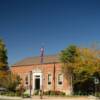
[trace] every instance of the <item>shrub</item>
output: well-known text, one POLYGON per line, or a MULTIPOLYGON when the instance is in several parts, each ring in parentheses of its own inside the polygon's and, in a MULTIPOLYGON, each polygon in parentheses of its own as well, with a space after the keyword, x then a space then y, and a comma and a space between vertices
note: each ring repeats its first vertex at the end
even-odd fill
POLYGON ((19 84, 20 84, 21 78, 18 76, 11 73, 10 73, 4 78, 0 78, 0 86, 5 88, 9 91, 14 92, 16 92, 16 89, 19 84))
POLYGON ((40 90, 35 90, 34 95, 39 95, 40 90))
POLYGON ((23 93, 23 97, 26 98, 30 97, 30 95, 28 91, 27 90, 23 93))
POLYGON ((61 91, 54 91, 50 90, 45 92, 44 91, 44 95, 49 95, 53 96, 54 95, 63 96, 67 95, 63 92, 61 91))
POLYGON ((9 96, 19 96, 17 92, 4 92, 0 93, 0 95, 9 96))
POLYGON ((23 94, 24 99, 25 98, 29 98, 31 96, 28 94, 23 94))
POLYGON ((96 96, 99 97, 100 97, 100 92, 96 92, 96 96))

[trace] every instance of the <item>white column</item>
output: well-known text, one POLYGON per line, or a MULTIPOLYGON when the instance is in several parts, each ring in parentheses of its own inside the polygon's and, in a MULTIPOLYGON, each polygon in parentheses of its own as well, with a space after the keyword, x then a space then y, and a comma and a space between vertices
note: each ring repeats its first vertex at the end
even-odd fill
POLYGON ((43 85, 42 73, 41 72, 40 79, 40 89, 42 89, 43 85))

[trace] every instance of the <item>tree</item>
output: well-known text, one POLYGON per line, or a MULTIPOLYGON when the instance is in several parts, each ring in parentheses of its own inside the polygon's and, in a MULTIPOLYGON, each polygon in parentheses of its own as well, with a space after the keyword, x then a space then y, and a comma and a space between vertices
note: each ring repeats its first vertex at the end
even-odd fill
POLYGON ((9 91, 14 92, 16 91, 17 86, 19 86, 21 79, 18 75, 16 75, 12 74, 10 70, 9 69, 7 59, 8 59, 7 54, 7 50, 5 45, 3 41, 3 40, 0 39, 0 87, 4 87, 5 88, 9 91))
POLYGON ((5 76, 7 73, 8 68, 9 70, 7 59, 8 59, 7 54, 7 50, 5 45, 2 39, 0 39, 0 78, 5 76))
MULTIPOLYGON (((88 77, 89 79, 89 75, 91 78, 94 74, 96 72, 100 71, 100 61, 99 54, 97 50, 93 50, 92 48, 92 50, 89 48, 81 48, 80 51, 80 59, 78 63, 77 61, 77 66, 75 70, 75 73, 77 73, 77 75, 81 75, 81 73, 84 78, 81 77, 80 79, 84 80, 82 79, 86 80, 88 77), (86 72, 87 73, 87 77, 85 76, 85 78, 83 74, 85 73, 86 76, 86 72)), ((78 78, 81 76, 77 77, 79 76, 76 77, 78 78)))
POLYGON ((62 51, 61 52, 60 57, 62 64, 63 62, 63 66, 62 68, 65 75, 68 80, 69 78, 69 81, 72 87, 70 88, 74 88, 75 91, 80 91, 85 94, 90 92, 93 91, 94 84, 93 79, 94 76, 100 79, 100 54, 99 50, 96 50, 88 48, 79 48, 73 45, 70 46, 62 51))
POLYGON ((8 77, 2 78, 1 77, 0 81, 3 81, 0 83, 0 87, 1 86, 5 88, 9 91, 15 92, 21 81, 21 78, 17 75, 10 73, 6 76, 8 77))
POLYGON ((73 90, 77 90, 77 88, 79 92, 79 88, 80 89, 82 93, 86 94, 90 94, 94 92, 95 90, 94 77, 98 78, 100 82, 100 55, 99 50, 88 48, 81 48, 79 49, 80 53, 80 59, 78 63, 77 62, 77 66, 75 70, 74 69, 75 73, 74 71, 75 75, 74 85, 75 89, 73 90))
POLYGON ((74 69, 75 65, 76 61, 77 61, 78 55, 78 51, 76 46, 74 45, 72 45, 67 48, 61 51, 60 56, 61 61, 63 64, 63 69, 62 70, 64 74, 69 81, 69 84, 71 84, 71 90, 70 88, 72 94, 73 92, 73 83, 74 71, 75 67, 74 69))
POLYGON ((7 57, 8 59, 7 54, 7 50, 3 41, 1 39, 0 41, 0 68, 1 70, 5 70, 8 69, 8 66, 7 57))

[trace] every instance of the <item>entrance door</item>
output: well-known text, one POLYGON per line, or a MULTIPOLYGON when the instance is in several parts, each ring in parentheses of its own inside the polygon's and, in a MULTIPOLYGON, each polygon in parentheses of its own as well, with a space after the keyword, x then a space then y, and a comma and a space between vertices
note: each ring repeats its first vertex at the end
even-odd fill
POLYGON ((40 78, 36 78, 35 81, 35 90, 39 90, 40 88, 40 78))
POLYGON ((37 72, 37 71, 33 73, 33 93, 37 92, 34 90, 40 90, 42 86, 42 73, 41 72, 37 72))

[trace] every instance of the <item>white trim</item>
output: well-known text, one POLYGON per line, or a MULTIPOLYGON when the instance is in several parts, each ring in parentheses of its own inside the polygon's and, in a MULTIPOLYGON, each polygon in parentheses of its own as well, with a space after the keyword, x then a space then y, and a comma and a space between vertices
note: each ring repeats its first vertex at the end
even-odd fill
POLYGON ((58 87, 63 86, 63 81, 64 75, 61 73, 58 73, 57 76, 57 85, 58 87), (58 78, 60 74, 62 75, 62 84, 58 84, 58 78))
POLYGON ((43 78, 42 74, 43 75, 40 69, 36 69, 31 72, 33 72, 32 76, 33 76, 32 88, 33 87, 32 89, 34 94, 35 86, 35 78, 38 74, 40 77, 39 76, 40 80, 40 90, 42 87, 42 76, 43 78))
POLYGON ((52 84, 52 74, 50 73, 47 74, 50 75, 51 75, 51 79, 50 80, 51 84, 48 84, 49 81, 48 80, 49 77, 47 75, 47 82, 48 86, 51 86, 52 84))

